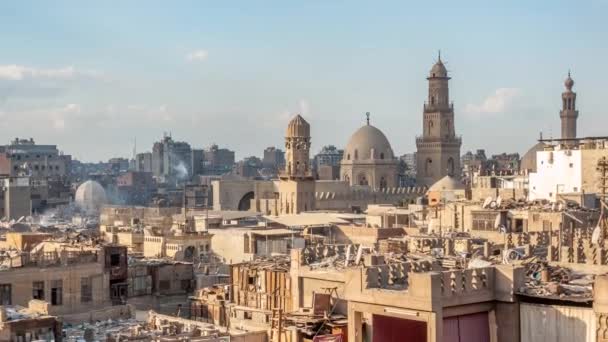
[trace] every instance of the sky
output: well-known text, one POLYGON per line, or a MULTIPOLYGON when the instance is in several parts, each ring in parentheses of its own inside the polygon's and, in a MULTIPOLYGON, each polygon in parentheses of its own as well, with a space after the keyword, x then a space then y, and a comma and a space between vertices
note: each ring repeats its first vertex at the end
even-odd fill
POLYGON ((427 92, 426 77, 440 50, 451 77, 450 96, 454 103, 457 133, 463 137, 462 152, 484 148, 487 154, 506 152, 524 153, 540 137, 560 137, 559 113, 564 80, 571 69, 579 109, 578 136, 608 135, 608 112, 606 102, 608 69, 605 65, 608 54, 608 0, 572 1, 327 1, 97 1, 0 1, 0 136, 5 144, 16 137, 33 138, 39 144, 57 144, 59 149, 79 160, 94 162, 120 156, 131 158, 136 140, 136 152, 148 151, 167 131, 176 140, 189 142, 196 149, 215 144, 235 150, 238 159, 252 155, 261 156, 265 146, 282 147, 286 125, 291 117, 300 112, 311 125, 313 154, 329 143, 343 149, 352 133, 365 122, 365 112, 371 112, 371 123, 385 133, 397 155, 415 151, 415 137, 422 133, 422 108, 427 92))

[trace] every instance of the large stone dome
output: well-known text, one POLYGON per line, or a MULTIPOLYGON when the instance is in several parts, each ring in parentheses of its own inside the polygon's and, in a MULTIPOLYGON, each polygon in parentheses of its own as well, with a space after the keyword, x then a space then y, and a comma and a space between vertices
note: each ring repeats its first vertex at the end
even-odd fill
POLYGON ((537 152, 544 150, 545 145, 546 144, 542 142, 538 142, 538 143, 531 147, 524 155, 521 159, 520 164, 520 171, 537 172, 537 152))
POLYGON ((100 211, 101 206, 105 204, 107 200, 105 191, 103 187, 96 181, 88 180, 81 184, 77 189, 75 196, 75 201, 78 206, 84 210, 89 213, 96 213, 100 211))
POLYGON ((385 135, 377 128, 371 125, 365 125, 359 129, 352 135, 345 148, 343 158, 344 161, 370 160, 391 160, 394 158, 393 151, 389 142, 385 135))

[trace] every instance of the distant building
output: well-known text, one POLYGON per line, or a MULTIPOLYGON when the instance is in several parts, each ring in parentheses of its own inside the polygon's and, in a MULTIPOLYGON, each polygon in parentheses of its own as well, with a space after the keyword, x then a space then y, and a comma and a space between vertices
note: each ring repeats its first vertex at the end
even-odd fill
POLYGON ((168 179, 181 181, 190 179, 192 175, 192 149, 188 143, 175 141, 169 136, 164 136, 161 141, 154 143, 152 155, 152 169, 154 176, 168 179))
POLYGON ((264 152, 262 163, 264 168, 268 168, 277 170, 281 168, 285 165, 285 155, 283 151, 274 147, 267 147, 264 152))
POLYGON ((319 153, 314 156, 314 161, 316 169, 317 168, 322 165, 339 166, 344 154, 344 150, 338 149, 333 145, 328 145, 323 147, 319 153))
POLYGON ((155 191, 155 183, 151 172, 146 172, 130 171, 118 176, 116 181, 117 183, 117 191, 120 201, 126 204, 133 205, 147 205, 150 201, 155 191))
POLYGON ((128 159, 126 158, 112 158, 108 160, 108 162, 111 172, 115 173, 126 172, 129 168, 130 164, 128 159))
POLYGON ((203 175, 204 173, 204 150, 202 149, 192 149, 191 156, 191 163, 192 175, 194 176, 199 175, 203 175))
POLYGON ((0 146, 0 175, 13 176, 29 176, 37 178, 43 178, 50 177, 61 178, 66 176, 70 168, 71 156, 61 154, 55 145, 37 145, 32 138, 28 139, 22 139, 16 138, 8 145, 0 146))
POLYGON ((209 175, 219 175, 227 173, 231 171, 235 162, 235 152, 224 148, 219 148, 217 145, 213 144, 210 148, 204 151, 204 174, 209 175))
POLYGON ((254 156, 253 156, 243 159, 245 160, 240 161, 234 165, 233 173, 236 175, 247 178, 254 178, 260 176, 259 172, 263 167, 263 161, 258 158, 254 156))
POLYGON ((152 153, 150 152, 143 152, 145 153, 140 153, 136 155, 135 164, 135 171, 142 172, 152 172, 152 153))
POLYGON ((333 145, 328 145, 323 147, 319 153, 314 156, 313 165, 316 173, 317 179, 322 180, 336 180, 340 178, 340 163, 343 157, 344 150, 339 150, 333 145))

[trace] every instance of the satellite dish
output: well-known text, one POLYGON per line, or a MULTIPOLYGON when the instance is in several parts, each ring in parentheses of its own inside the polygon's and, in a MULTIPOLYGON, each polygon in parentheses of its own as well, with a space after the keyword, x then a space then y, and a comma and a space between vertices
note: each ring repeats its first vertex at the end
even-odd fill
POLYGON ((496 200, 496 203, 497 207, 500 207, 502 202, 502 199, 499 195, 496 200))
POLYGON ((487 197, 484 202, 482 206, 483 209, 484 207, 484 209, 488 207, 492 201, 492 197, 487 197))
POLYGON ((600 235, 600 231, 601 229, 599 223, 594 229, 592 233, 591 239, 591 243, 593 244, 597 244, 599 243, 600 235))

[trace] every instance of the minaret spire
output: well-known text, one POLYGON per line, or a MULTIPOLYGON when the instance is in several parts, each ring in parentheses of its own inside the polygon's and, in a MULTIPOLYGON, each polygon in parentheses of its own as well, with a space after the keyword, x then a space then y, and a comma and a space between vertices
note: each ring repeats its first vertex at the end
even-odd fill
POLYGON ((370 125, 370 112, 366 112, 366 117, 367 125, 370 125))

